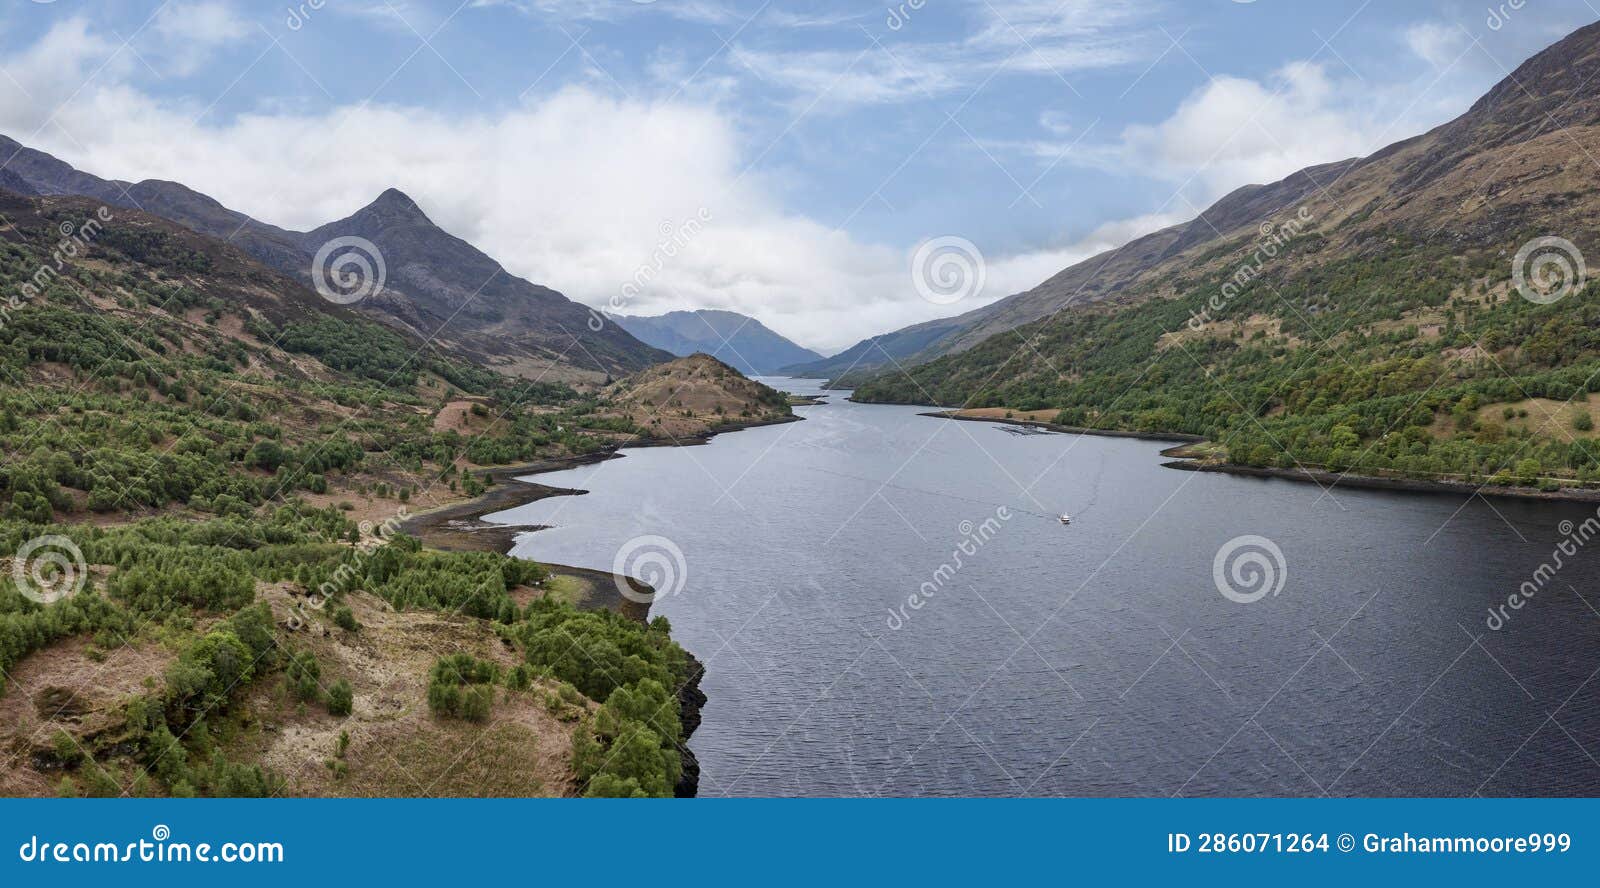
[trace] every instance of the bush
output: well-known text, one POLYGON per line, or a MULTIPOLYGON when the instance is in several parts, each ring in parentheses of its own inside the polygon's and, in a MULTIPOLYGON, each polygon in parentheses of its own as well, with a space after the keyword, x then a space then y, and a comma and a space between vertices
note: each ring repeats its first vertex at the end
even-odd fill
POLYGON ((339 627, 347 631, 354 632, 360 628, 352 610, 347 606, 340 605, 333 611, 333 621, 339 627))
POLYGON ((494 663, 461 653, 440 658, 431 669, 427 697, 428 706, 436 715, 478 722, 486 721, 491 715, 495 686, 499 673, 494 663))
POLYGON ((309 651, 300 651, 292 654, 286 672, 286 677, 288 685, 295 698, 301 701, 310 702, 317 700, 321 694, 320 682, 321 670, 315 654, 309 651))
POLYGON ((353 689, 346 679, 340 679, 331 686, 328 692, 327 707, 330 714, 338 716, 346 716, 351 714, 353 710, 353 689))

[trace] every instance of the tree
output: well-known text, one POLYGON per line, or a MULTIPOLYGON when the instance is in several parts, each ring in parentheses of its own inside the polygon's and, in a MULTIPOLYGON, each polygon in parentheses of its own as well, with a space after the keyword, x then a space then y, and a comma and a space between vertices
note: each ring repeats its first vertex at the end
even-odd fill
POLYGON ((344 716, 350 715, 353 709, 353 691, 349 682, 344 679, 339 679, 328 690, 327 708, 331 715, 344 716))
POLYGON ((1532 457, 1520 460, 1516 465, 1515 473, 1518 483, 1525 485, 1533 485, 1543 473, 1543 466, 1538 459, 1532 457))

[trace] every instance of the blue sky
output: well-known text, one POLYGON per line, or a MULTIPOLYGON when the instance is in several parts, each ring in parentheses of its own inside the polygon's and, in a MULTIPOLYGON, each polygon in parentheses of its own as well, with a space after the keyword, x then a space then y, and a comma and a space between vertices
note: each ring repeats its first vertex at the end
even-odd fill
POLYGON ((1073 261, 1194 213, 1232 188, 1378 148, 1452 118, 1525 57, 1599 15, 1587 2, 1308 2, 1212 0, 906 0, 896 3, 768 3, 715 0, 303 0, 297 3, 232 0, 13 0, 0 15, 0 131, 103 176, 178 179, 267 221, 305 229, 352 212, 391 184, 408 192, 441 224, 478 245, 515 271, 586 302, 641 313, 700 306, 745 311, 805 344, 829 349, 918 320, 955 313, 1033 285, 1073 261), (925 239, 962 236, 983 252, 986 289, 953 306, 921 299, 908 276, 908 256, 925 239), (666 233, 697 217, 704 225, 663 256, 666 233), (648 267, 649 286, 624 291, 648 267))

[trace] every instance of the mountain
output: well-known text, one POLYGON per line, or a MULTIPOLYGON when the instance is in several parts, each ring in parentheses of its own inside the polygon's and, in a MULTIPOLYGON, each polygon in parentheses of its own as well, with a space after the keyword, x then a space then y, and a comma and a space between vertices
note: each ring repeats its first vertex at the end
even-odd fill
POLYGON ((636 370, 671 358, 612 325, 591 325, 591 311, 554 291, 510 274, 501 265, 471 245, 437 228, 410 198, 391 188, 368 206, 345 219, 325 225, 302 236, 305 248, 352 236, 371 240, 387 259, 388 279, 382 291, 360 304, 363 309, 396 319, 425 336, 438 336, 469 355, 513 375, 536 377, 551 364, 567 364, 614 373, 636 370))
POLYGON ((0 168, 0 190, 8 191, 14 194, 26 196, 36 196, 40 193, 35 186, 16 173, 8 169, 0 168))
POLYGON ((1441 479, 1563 486, 1600 482, 1600 449, 1586 405, 1600 378, 1600 293, 1577 273, 1584 254, 1600 256, 1600 185, 1593 157, 1600 154, 1600 96, 1586 84, 1600 57, 1600 24, 1585 27, 1527 61, 1456 120, 1362 158, 1307 169, 1274 184, 1241 188, 1186 225, 1175 226, 1064 270, 1041 286, 964 317, 908 370, 883 371, 856 387, 856 398, 1053 412, 1063 425, 1201 435, 1213 442, 1202 451, 1234 463, 1285 469, 1323 468, 1441 479))
MULTIPOLYGON (((620 606, 621 588, 608 573, 547 567, 516 557, 457 517, 444 524, 463 551, 426 549, 406 528, 409 511, 437 515, 440 507, 496 512, 520 495, 502 483, 483 501, 488 467, 601 453, 654 433, 699 437, 730 422, 788 418, 787 400, 704 357, 641 379, 691 403, 658 410, 618 389, 615 407, 566 386, 510 379, 332 300, 231 245, 167 219, 96 198, 1 191, 0 272, 6 299, 0 332, 0 536, 18 569, 0 587, 0 747, 12 753, 0 768, 0 796, 391 796, 417 792, 420 783, 453 795, 669 795, 693 790, 697 771, 684 744, 699 720, 698 664, 669 637, 665 623, 578 610, 620 606), (651 756, 625 764, 587 715, 615 699, 650 699, 651 756), (328 767, 303 767, 309 748, 329 751, 328 767), (273 725, 272 731, 209 731, 216 725, 273 725)), ((421 224, 414 209, 391 197, 359 223, 394 244, 421 224)))
POLYGON ((870 337, 833 356, 781 368, 784 375, 803 378, 833 379, 909 360, 954 329, 953 318, 926 322, 894 332, 870 337))
MULTIPOLYGON (((1595 25, 1586 26, 1527 62, 1477 102, 1465 115, 1426 134, 1394 144, 1370 156, 1307 168, 1273 184, 1245 186, 1225 196, 1195 219, 1158 231, 1069 267, 1033 288, 936 324, 938 333, 913 354, 894 356, 902 364, 917 363, 974 346, 989 337, 1045 317, 1068 306, 1136 300, 1161 290, 1160 282, 1207 249, 1226 242, 1243 230, 1269 221, 1274 214, 1308 201, 1342 217, 1364 209, 1372 213, 1368 228, 1392 222, 1428 227, 1430 213, 1441 213, 1458 224, 1497 227, 1512 222, 1507 213, 1530 211, 1525 202, 1520 209, 1490 198, 1513 196, 1520 182, 1508 178, 1498 186, 1512 194, 1475 194, 1467 179, 1505 161, 1525 166, 1532 158, 1507 156, 1527 143, 1548 147, 1552 133, 1593 122, 1597 99, 1571 74, 1595 62, 1595 25), (1470 213, 1451 199, 1481 201, 1470 213)), ((1529 165, 1518 179, 1545 179, 1552 171, 1529 165)), ((884 335, 894 341, 925 328, 926 324, 884 335)), ((1563 193, 1547 180, 1538 187, 1557 198, 1563 193)), ((863 361, 861 367, 887 363, 863 361)))
POLYGON ((1067 307, 1142 297, 1142 286, 1181 264, 1179 259, 1225 239, 1223 235, 1260 222, 1276 209, 1295 205, 1317 191, 1319 183, 1339 179, 1355 161, 1346 161, 1303 170, 1270 186, 1252 185, 1237 189, 1192 220, 1144 236, 1075 264, 1033 288, 954 317, 925 322, 865 340, 845 352, 861 358, 843 363, 836 359, 807 369, 808 375, 826 376, 877 369, 892 363, 908 366, 969 348, 989 337, 1045 317, 1067 307))
MULTIPOLYGON (((0 156, 9 157, 3 167, 41 195, 85 195, 113 206, 138 209, 165 217, 197 232, 233 243, 266 265, 310 283, 319 272, 311 267, 320 249, 338 238, 362 237, 378 248, 385 274, 382 288, 354 305, 357 310, 437 343, 474 362, 493 364, 500 372, 533 380, 596 383, 670 358, 611 324, 592 330, 590 310, 550 289, 512 275, 490 257, 435 225, 410 198, 392 188, 351 216, 308 232, 296 232, 259 222, 179 183, 156 180, 131 183, 101 179, 0 135, 0 156)), ((344 251, 335 251, 330 258, 336 262, 344 251)))
POLYGON ((821 360, 821 355, 798 345, 769 329, 756 319, 734 312, 715 310, 677 311, 657 316, 611 315, 613 319, 641 341, 681 357, 699 353, 708 354, 747 374, 756 375, 772 374, 789 365, 821 360))

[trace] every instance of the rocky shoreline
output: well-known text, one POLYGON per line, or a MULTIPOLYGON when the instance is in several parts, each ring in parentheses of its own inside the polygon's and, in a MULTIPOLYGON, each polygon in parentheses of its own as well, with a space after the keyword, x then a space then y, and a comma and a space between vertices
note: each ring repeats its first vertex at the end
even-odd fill
MULTIPOLYGON (((726 423, 687 438, 672 440, 646 439, 613 445, 593 453, 547 459, 520 465, 478 469, 478 476, 492 485, 485 493, 471 500, 413 515, 400 525, 399 532, 419 538, 425 546, 446 551, 487 551, 505 554, 512 549, 520 535, 544 529, 544 525, 505 525, 485 521, 483 517, 553 496, 575 496, 587 494, 587 490, 555 487, 525 480, 526 476, 564 470, 622 457, 620 450, 631 447, 703 445, 720 433, 797 421, 804 417, 794 415, 774 420, 726 423)), ((654 589, 635 579, 596 569, 545 563, 553 576, 580 578, 593 593, 577 604, 580 608, 613 610, 639 622, 648 622, 650 605, 622 596, 618 582, 625 582, 643 597, 653 596, 654 589)), ((702 722, 701 710, 708 700, 700 686, 705 666, 688 651, 691 677, 677 691, 683 730, 679 750, 683 768, 674 795, 688 799, 697 795, 700 766, 687 741, 702 722)))

